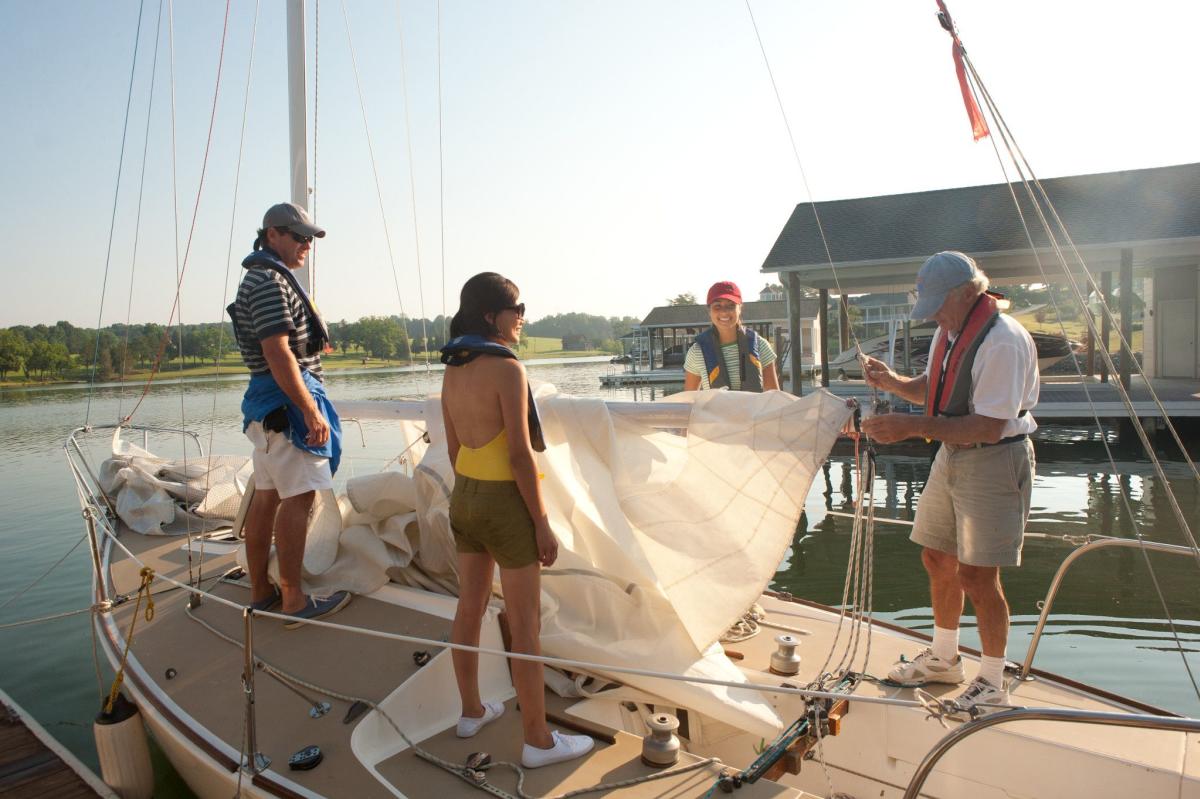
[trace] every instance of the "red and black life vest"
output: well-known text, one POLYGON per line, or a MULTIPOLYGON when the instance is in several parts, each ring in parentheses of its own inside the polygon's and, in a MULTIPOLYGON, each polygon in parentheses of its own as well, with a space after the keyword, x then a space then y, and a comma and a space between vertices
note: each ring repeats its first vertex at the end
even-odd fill
POLYGON ((969 311, 960 332, 952 343, 944 329, 930 352, 925 408, 925 414, 931 416, 963 416, 968 414, 972 383, 971 372, 974 360, 980 345, 1000 316, 996 297, 986 292, 981 294, 969 311))

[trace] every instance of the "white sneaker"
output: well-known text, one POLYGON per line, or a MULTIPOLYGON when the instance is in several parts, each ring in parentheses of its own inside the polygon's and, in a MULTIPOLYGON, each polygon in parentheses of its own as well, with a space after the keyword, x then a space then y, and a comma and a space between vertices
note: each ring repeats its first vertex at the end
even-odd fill
POLYGON ((910 661, 902 657, 892 668, 887 677, 888 680, 905 687, 917 687, 933 682, 956 684, 965 681, 965 674, 961 656, 956 656, 952 662, 935 656, 930 648, 926 648, 910 661))
POLYGON ((998 687, 982 677, 976 677, 964 691, 951 702, 958 711, 969 713, 978 706, 978 712, 988 712, 999 709, 986 706, 995 705, 1008 705, 1009 695, 1005 686, 998 687))
POLYGON ((505 708, 503 704, 498 702, 483 702, 484 714, 479 718, 463 716, 458 720, 456 728, 456 736, 460 738, 468 738, 474 736, 487 724, 503 715, 505 708))
POLYGON ((521 761, 523 766, 527 768, 537 768, 577 758, 589 752, 594 747, 594 740, 588 735, 568 735, 555 730, 550 733, 555 744, 549 749, 544 749, 525 744, 523 748, 521 761))

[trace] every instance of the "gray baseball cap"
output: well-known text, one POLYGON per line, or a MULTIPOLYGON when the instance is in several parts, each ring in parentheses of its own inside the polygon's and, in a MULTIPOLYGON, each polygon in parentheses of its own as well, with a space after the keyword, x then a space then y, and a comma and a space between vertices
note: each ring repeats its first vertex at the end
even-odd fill
POLYGON ((927 259, 919 270, 916 281, 916 290, 918 299, 910 315, 912 320, 927 320, 939 311, 949 292, 971 280, 978 270, 974 260, 960 251, 942 251, 927 259))
POLYGON ((263 218, 263 228, 276 227, 284 228, 303 235, 309 235, 319 238, 326 236, 326 231, 313 223, 307 212, 297 204, 291 203, 279 203, 268 209, 263 218))

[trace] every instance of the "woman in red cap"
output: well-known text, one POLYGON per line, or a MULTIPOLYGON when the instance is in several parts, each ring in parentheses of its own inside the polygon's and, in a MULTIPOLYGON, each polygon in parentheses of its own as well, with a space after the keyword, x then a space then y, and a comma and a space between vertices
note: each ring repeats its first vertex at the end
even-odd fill
POLYGON ((731 281, 722 281, 714 284, 708 291, 707 302, 712 326, 698 334, 685 359, 685 390, 724 388, 735 390, 760 392, 779 388, 778 376, 775 368, 776 354, 769 341, 741 324, 742 299, 739 288, 731 281))

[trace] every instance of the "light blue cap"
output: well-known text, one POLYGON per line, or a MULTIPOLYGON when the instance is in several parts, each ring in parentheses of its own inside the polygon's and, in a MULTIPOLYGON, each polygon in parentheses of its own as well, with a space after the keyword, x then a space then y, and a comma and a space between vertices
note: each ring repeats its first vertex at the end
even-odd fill
POLYGON ((939 311, 949 292, 971 280, 977 272, 977 267, 973 259, 959 251, 944 251, 935 254, 925 261, 918 273, 916 281, 916 288, 918 299, 910 315, 913 320, 927 320, 939 311))

